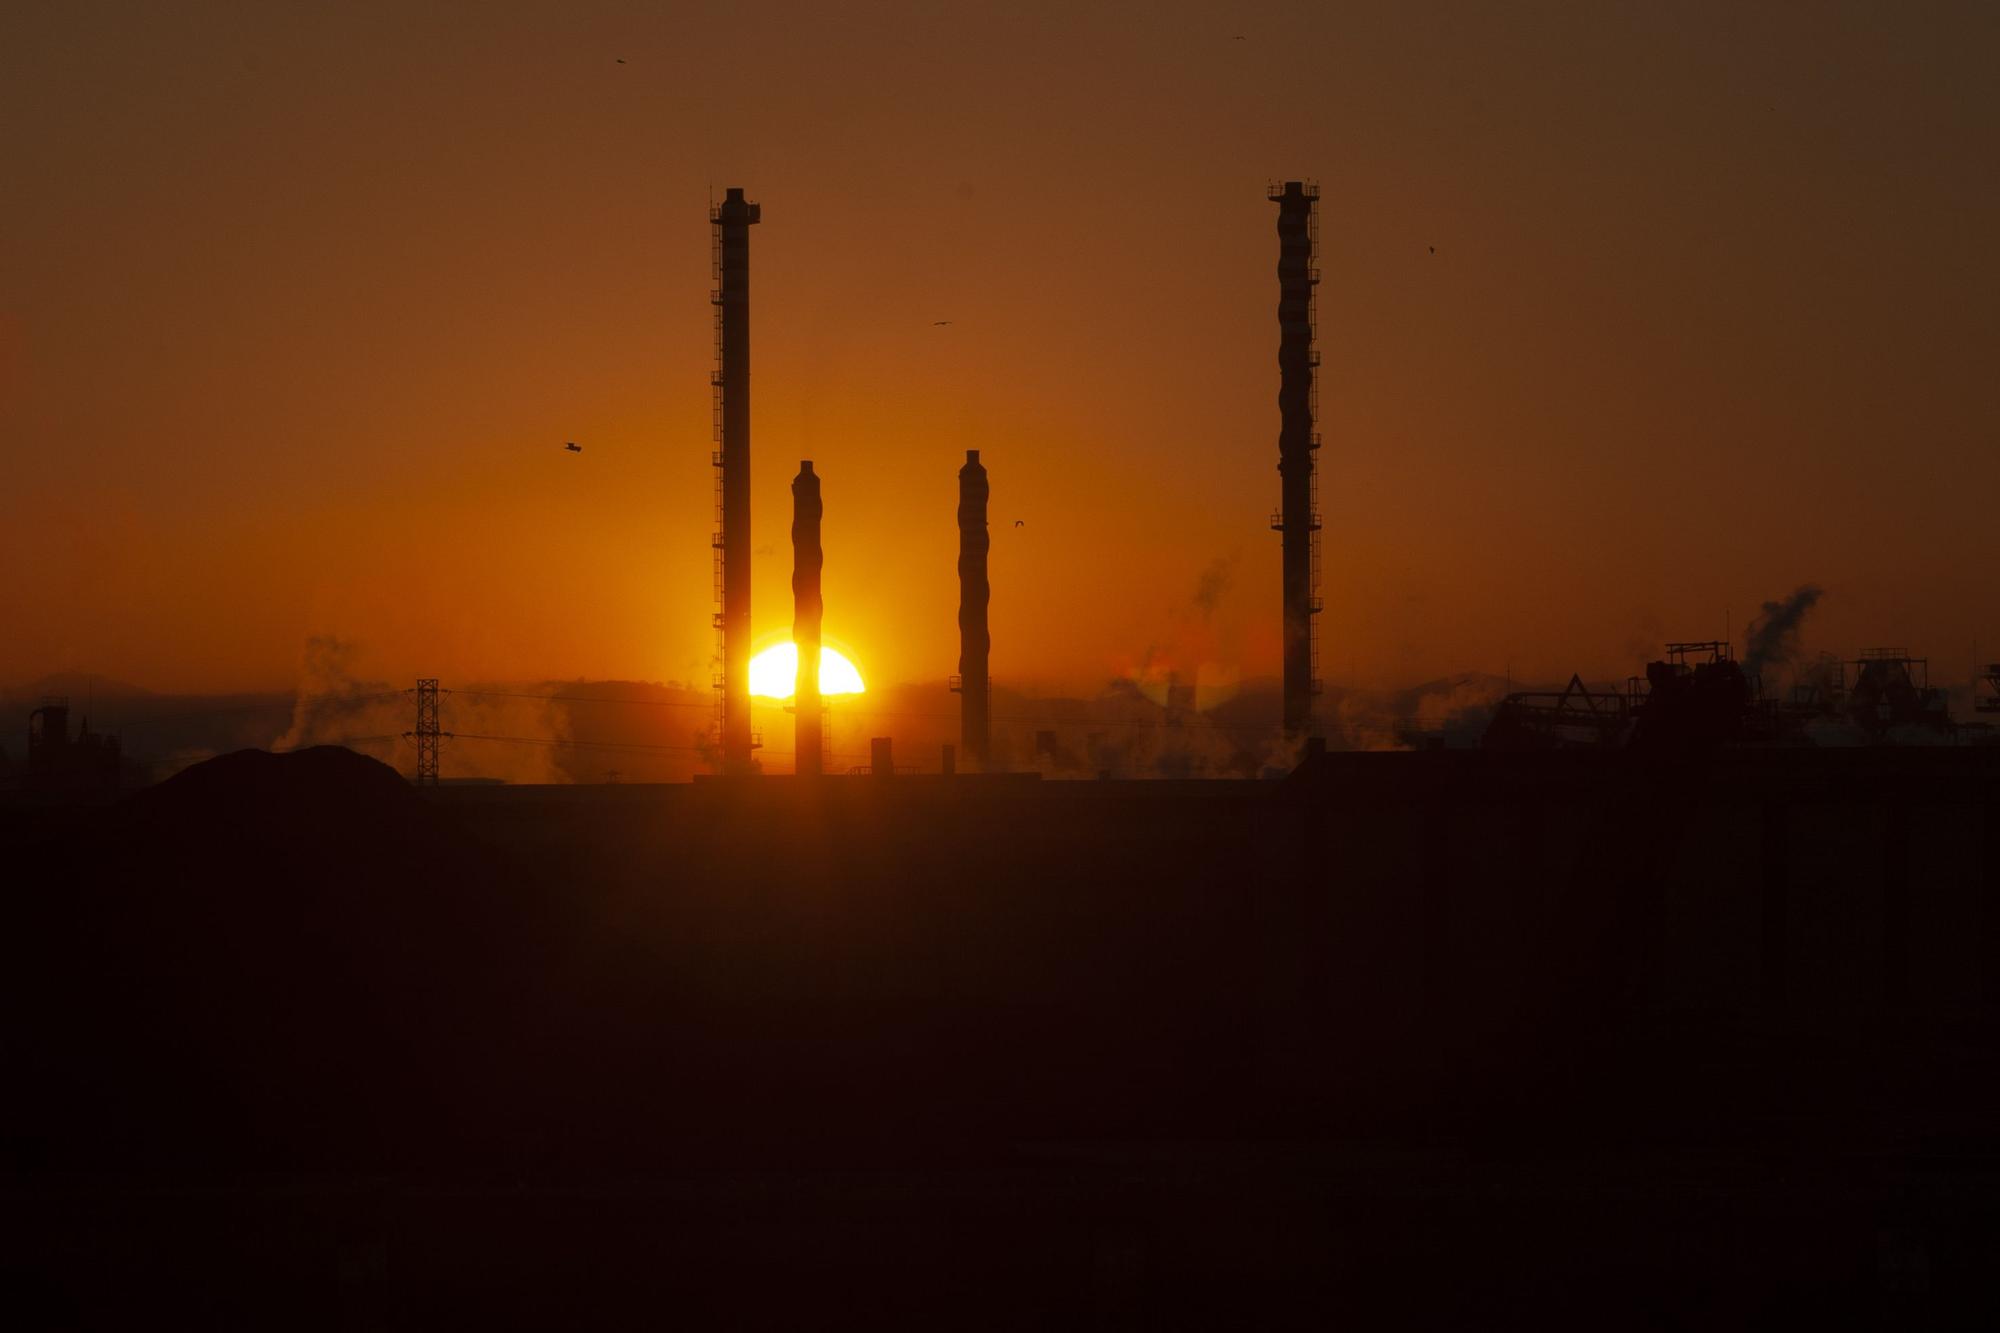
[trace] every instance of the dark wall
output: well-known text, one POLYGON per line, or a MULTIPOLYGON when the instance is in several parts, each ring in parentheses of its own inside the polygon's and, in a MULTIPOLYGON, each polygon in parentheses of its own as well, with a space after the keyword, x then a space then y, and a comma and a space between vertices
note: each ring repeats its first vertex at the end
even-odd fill
POLYGON ((1292 1134, 1423 1124, 1557 1124, 1603 1116, 1691 1126, 1704 1099, 1770 1098, 1776 1115, 1827 1093, 1908 1096, 1984 1069, 1952 1063, 1964 1026, 1992 1020, 1995 772, 1975 754, 1888 755, 1736 755, 1701 766, 1645 766, 1595 756, 1341 755, 1287 783, 1045 783, 844 778, 809 787, 781 780, 658 788, 449 789, 419 796, 371 769, 366 784, 164 786, 26 854, 11 949, 23 1023, 9 1035, 34 1089, 10 1113, 22 1153, 149 1160, 427 1155, 665 1160, 690 1152, 867 1139, 912 1152, 977 1152, 1031 1138, 1292 1134))

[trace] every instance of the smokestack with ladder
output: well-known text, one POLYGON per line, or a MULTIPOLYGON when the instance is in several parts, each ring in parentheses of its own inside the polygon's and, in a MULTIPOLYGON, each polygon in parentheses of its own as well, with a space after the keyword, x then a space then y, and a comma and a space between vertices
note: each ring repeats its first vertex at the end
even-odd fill
POLYGON ((818 776, 822 771, 823 745, 820 681, 823 605, 821 586, 822 565, 821 526, 823 511, 819 482, 810 460, 802 460, 792 487, 794 502, 792 537, 794 549, 793 587, 795 606, 793 639, 798 653, 794 695, 795 719, 795 773, 804 776, 818 776))
POLYGON ((1278 204, 1280 364, 1280 441, 1281 507, 1271 526, 1282 534, 1283 598, 1283 727, 1288 737, 1306 736, 1312 729, 1312 697, 1317 693, 1315 616, 1318 612, 1319 520, 1316 501, 1316 368, 1314 291, 1319 278, 1316 263, 1318 187, 1292 180, 1268 197, 1278 204))
POLYGON ((723 203, 713 209, 716 325, 715 413, 720 449, 713 459, 719 470, 719 531, 717 535, 718 625, 721 637, 721 732, 723 772, 734 774, 754 772, 749 683, 751 640, 750 424, 749 227, 760 221, 760 205, 746 202, 742 188, 729 188, 723 203))
POLYGON ((959 471, 960 495, 957 516, 960 533, 958 571, 961 587, 959 622, 961 637, 959 688, 962 706, 962 748, 975 771, 985 770, 990 758, 990 719, 988 606, 990 598, 987 563, 990 540, 987 521, 989 484, 977 450, 967 450, 965 466, 959 471))

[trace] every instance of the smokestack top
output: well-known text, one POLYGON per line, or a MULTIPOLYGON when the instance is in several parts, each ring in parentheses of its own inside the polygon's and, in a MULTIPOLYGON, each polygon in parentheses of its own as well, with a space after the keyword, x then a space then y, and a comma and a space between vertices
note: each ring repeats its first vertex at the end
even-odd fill
POLYGON ((761 205, 745 201, 743 188, 733 187, 726 190, 724 202, 714 210, 714 220, 724 224, 753 224, 760 221, 761 205))
POLYGON ((811 460, 801 460, 800 465, 801 474, 809 474, 813 473, 813 465, 811 460))
POLYGON ((967 449, 966 454, 967 462, 971 463, 978 462, 981 451, 974 449, 967 449))

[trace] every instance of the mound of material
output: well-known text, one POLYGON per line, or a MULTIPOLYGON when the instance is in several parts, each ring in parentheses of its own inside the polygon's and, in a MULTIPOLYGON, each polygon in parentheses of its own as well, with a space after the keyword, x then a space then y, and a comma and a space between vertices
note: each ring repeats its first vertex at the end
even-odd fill
POLYGON ((406 818, 420 801, 406 780, 384 763, 339 746, 320 746, 282 753, 248 749, 201 762, 130 798, 123 813, 148 824, 192 822, 201 825, 220 817, 239 824, 248 819, 275 819, 287 824, 406 818))
POLYGON ((325 747, 281 754, 247 750, 202 763, 108 811, 89 848, 46 846, 13 905, 22 931, 0 955, 36 1021, 21 1032, 15 1064, 44 1094, 18 1125, 0 1111, 0 1141, 42 1145, 51 1160, 179 1166, 233 1162, 381 1160, 391 1145, 434 1145, 443 1132, 433 1088, 473 1086, 453 1072, 461 1060, 485 1069, 504 1067, 476 1024, 480 1012, 501 1008, 508 978, 529 971, 518 956, 540 926, 536 912, 495 892, 492 875, 469 863, 426 803, 388 766, 341 748, 325 747))

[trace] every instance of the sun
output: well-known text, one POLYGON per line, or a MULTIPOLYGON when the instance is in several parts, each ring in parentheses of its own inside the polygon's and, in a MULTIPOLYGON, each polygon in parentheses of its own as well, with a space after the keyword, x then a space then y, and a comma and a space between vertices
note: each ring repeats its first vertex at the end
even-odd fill
MULTIPOLYGON (((776 699, 790 699, 794 696, 799 652, 794 643, 784 641, 756 655, 749 664, 750 693, 755 696, 776 699)), ((833 649, 822 645, 820 665, 820 688, 822 696, 864 693, 865 687, 859 672, 850 661, 833 649)))

